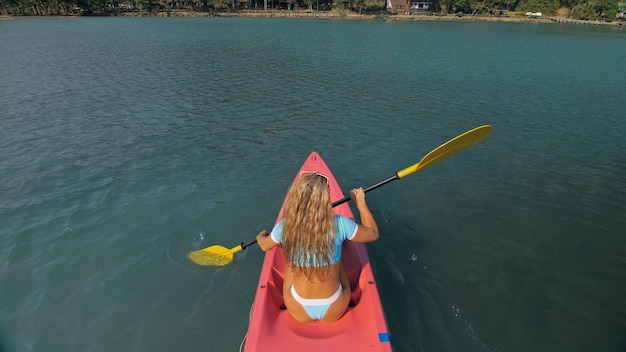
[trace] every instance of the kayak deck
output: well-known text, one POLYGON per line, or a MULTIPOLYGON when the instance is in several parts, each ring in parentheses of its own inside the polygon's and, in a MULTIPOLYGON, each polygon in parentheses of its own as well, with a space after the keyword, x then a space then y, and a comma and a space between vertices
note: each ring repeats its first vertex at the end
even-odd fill
MULTIPOLYGON (((345 314, 338 321, 330 323, 319 321, 305 323, 297 322, 285 308, 282 292, 286 261, 280 246, 266 252, 254 300, 245 346, 245 351, 354 351, 392 351, 389 334, 375 280, 364 243, 345 241, 342 248, 342 260, 352 291, 350 304, 345 314)), ((328 176, 332 202, 344 198, 342 190, 326 164, 317 153, 313 152, 308 157, 297 174, 296 179, 303 173, 318 172, 328 176)), ((336 213, 355 219, 347 202, 333 208, 336 213)), ((276 221, 282 217, 280 213, 276 221)))

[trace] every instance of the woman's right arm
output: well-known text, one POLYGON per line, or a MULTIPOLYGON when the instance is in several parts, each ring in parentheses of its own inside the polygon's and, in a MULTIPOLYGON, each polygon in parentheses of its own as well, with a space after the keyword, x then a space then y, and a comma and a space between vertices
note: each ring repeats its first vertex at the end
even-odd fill
POLYGON ((379 236, 378 228, 375 220, 370 210, 369 209, 365 199, 365 191, 361 188, 351 190, 350 194, 351 200, 355 203, 361 219, 361 224, 358 224, 358 229, 352 241, 365 243, 366 242, 371 242, 377 240, 379 236))

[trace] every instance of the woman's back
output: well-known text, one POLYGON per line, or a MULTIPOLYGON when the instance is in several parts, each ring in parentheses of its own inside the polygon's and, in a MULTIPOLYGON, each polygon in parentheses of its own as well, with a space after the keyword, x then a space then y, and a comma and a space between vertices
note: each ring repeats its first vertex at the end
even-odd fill
POLYGON ((367 206, 363 189, 352 190, 351 197, 360 213, 364 225, 358 225, 351 219, 341 216, 335 215, 332 209, 328 179, 319 173, 303 174, 290 188, 283 207, 283 217, 269 235, 265 230, 256 237, 259 245, 265 252, 277 245, 281 245, 287 261, 283 292, 286 307, 297 321, 307 322, 316 320, 333 321, 338 319, 342 316, 349 304, 351 291, 345 270, 341 262, 341 251, 343 240, 353 240, 360 242, 369 242, 378 238, 378 228, 367 206))

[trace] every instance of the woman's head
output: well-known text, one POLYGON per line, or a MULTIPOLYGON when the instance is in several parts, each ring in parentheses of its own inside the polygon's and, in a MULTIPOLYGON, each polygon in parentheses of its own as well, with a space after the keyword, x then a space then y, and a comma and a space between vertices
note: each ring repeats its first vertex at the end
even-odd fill
POLYGON ((283 209, 283 250, 296 275, 305 277, 310 280, 317 279, 324 281, 327 276, 331 262, 331 254, 334 254, 335 219, 330 198, 328 180, 325 176, 315 173, 306 173, 301 176, 292 186, 288 192, 283 209))

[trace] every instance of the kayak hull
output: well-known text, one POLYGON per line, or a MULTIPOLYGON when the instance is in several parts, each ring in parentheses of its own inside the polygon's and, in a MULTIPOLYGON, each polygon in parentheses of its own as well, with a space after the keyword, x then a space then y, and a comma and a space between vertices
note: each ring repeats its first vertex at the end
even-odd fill
MULTIPOLYGON (((285 308, 282 292, 286 261, 280 246, 266 252, 254 299, 244 351, 295 351, 299 352, 316 351, 392 351, 389 334, 374 276, 364 244, 345 241, 342 248, 342 261, 351 285, 352 293, 350 305, 344 315, 338 321, 330 323, 319 321, 308 323, 301 323, 295 320, 285 308)), ((319 172, 328 176, 332 202, 339 200, 345 197, 334 176, 319 154, 313 151, 305 161, 294 180, 298 179, 302 173, 319 172)), ((333 208, 336 213, 354 219, 353 214, 347 202, 333 208)), ((276 221, 282 217, 280 213, 276 221)))

